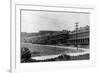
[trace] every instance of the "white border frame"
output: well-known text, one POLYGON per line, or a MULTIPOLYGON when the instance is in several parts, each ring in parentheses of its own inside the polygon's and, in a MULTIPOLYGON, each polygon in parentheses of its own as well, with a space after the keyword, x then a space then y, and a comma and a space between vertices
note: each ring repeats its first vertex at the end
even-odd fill
POLYGON ((85 6, 69 5, 65 6, 61 5, 60 7, 59 3, 57 6, 53 5, 35 5, 31 3, 23 4, 15 4, 18 2, 12 2, 11 5, 12 6, 11 9, 11 71, 12 73, 16 73, 28 71, 40 71, 40 72, 44 70, 47 70, 62 69, 70 68, 75 67, 73 68, 77 67, 81 67, 94 66, 96 62, 94 61, 96 60, 95 55, 95 50, 96 52, 95 47, 96 49, 95 44, 95 8, 90 6, 85 6), (89 12, 90 14, 90 60, 72 61, 64 62, 66 61, 60 62, 48 62, 36 63, 20 64, 20 49, 17 48, 20 48, 20 39, 19 41, 20 37, 20 9, 30 9, 43 10, 47 10, 62 11, 67 11, 82 12, 89 12))

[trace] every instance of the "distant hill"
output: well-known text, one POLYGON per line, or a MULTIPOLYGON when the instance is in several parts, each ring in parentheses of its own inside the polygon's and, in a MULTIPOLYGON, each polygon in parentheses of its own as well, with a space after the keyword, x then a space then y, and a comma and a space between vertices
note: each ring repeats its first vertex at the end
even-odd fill
POLYGON ((31 33, 21 32, 21 37, 27 37, 38 36, 40 34, 36 33, 31 33))
POLYGON ((23 40, 25 39, 37 36, 40 34, 36 33, 33 33, 21 32, 21 42, 25 41, 23 40))

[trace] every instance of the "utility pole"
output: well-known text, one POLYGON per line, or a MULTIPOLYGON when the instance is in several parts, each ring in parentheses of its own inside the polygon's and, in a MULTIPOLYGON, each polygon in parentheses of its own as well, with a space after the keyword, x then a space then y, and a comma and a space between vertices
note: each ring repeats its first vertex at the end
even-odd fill
POLYGON ((75 44, 78 51, 78 25, 79 23, 78 22, 74 23, 76 24, 76 44, 75 44))

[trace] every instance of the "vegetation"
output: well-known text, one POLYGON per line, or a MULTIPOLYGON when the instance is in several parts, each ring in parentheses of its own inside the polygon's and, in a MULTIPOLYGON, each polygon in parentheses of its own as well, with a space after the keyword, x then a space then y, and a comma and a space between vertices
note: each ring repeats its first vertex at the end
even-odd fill
POLYGON ((33 43, 33 44, 44 44, 44 45, 68 45, 66 44, 69 37, 69 31, 65 31, 64 29, 63 31, 44 31, 44 32, 41 31, 41 32, 37 33, 38 35, 36 35, 36 33, 34 33, 32 34, 32 33, 31 34, 28 34, 26 33, 26 35, 25 35, 25 33, 22 34, 23 36, 22 37, 23 42, 25 42, 25 43, 33 43), (28 37, 28 36, 31 36, 31 37, 28 37), (25 36, 27 36, 26 38, 25 36), (25 38, 23 39, 23 38, 25 38), (34 34, 34 35, 33 34, 34 34), (33 35, 33 36, 32 36, 33 35))
MULTIPOLYGON (((53 58, 43 60, 39 60, 33 59, 27 61, 28 63, 31 62, 44 62, 57 61, 63 61, 76 60, 89 60, 89 54, 80 55, 76 56, 72 56, 64 54, 60 55, 60 56, 53 58)), ((23 62, 22 61, 22 63, 23 63, 23 62)))
POLYGON ((24 47, 26 48, 21 48, 21 62, 29 62, 31 59, 31 53, 28 48, 24 47))

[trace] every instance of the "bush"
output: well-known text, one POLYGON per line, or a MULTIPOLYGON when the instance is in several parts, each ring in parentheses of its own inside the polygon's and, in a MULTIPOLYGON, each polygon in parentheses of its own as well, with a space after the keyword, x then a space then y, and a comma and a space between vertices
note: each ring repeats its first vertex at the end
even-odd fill
POLYGON ((30 61, 31 57, 31 53, 29 49, 25 47, 23 48, 21 48, 21 62, 26 62, 30 61))

